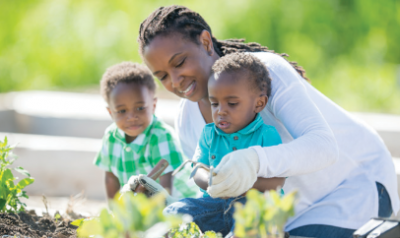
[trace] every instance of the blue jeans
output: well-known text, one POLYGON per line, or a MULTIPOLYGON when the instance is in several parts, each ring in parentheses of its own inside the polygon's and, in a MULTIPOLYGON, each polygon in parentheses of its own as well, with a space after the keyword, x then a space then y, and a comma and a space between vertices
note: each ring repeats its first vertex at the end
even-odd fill
POLYGON ((241 197, 225 199, 208 197, 203 198, 186 198, 172 204, 165 208, 164 212, 168 214, 188 214, 192 216, 194 221, 199 227, 202 232, 212 230, 216 232, 220 232, 224 236, 230 232, 234 227, 234 221, 233 217, 234 209, 233 203, 238 202, 245 203, 246 199, 245 197, 241 197))
MULTIPOLYGON (((326 225, 305 225, 307 226, 302 226, 294 229, 289 232, 291 236, 317 237, 317 238, 321 237, 326 238, 353 238, 352 234, 356 231, 355 230, 332 226, 326 225)), ((379 209, 378 213, 379 217, 383 217, 387 218, 391 216, 392 212, 391 200, 384 186, 380 183, 376 182, 379 198, 379 209)))

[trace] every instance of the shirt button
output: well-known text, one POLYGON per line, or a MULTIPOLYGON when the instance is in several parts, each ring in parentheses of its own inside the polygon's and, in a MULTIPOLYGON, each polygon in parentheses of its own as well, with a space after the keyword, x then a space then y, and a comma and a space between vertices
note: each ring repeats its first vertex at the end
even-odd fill
POLYGON ((211 155, 213 156, 210 158, 215 159, 215 155, 211 155))
POLYGON ((239 139, 238 136, 234 136, 234 140, 238 140, 239 139))
POLYGON ((131 150, 131 148, 129 147, 127 147, 125 148, 126 152, 130 152, 131 150))
POLYGON ((232 148, 233 150, 234 151, 238 149, 235 147, 232 148))

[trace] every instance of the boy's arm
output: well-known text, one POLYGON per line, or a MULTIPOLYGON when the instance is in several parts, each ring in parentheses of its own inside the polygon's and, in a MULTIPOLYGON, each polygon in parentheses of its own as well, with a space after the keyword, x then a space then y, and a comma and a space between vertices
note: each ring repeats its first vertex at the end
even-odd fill
POLYGON ((172 189, 172 172, 170 172, 165 174, 160 177, 160 185, 167 190, 170 195, 172 191, 171 187, 172 189))
POLYGON ((114 144, 110 143, 110 135, 116 124, 112 124, 111 126, 107 128, 102 140, 102 146, 100 150, 97 154, 93 162, 96 166, 105 171, 105 181, 104 179, 106 189, 107 199, 112 199, 118 191, 120 187, 120 184, 118 179, 111 171, 111 163, 112 157, 109 152, 110 147, 114 146, 114 144))
MULTIPOLYGON (((207 127, 206 126, 203 130, 201 135, 193 157, 193 160, 204 164, 205 165, 210 166, 209 157, 209 153, 210 147, 206 141, 206 131, 207 127)), ((202 168, 198 168, 195 175, 193 177, 194 181, 198 187, 206 191, 208 187, 209 173, 208 171, 202 168)))
POLYGON ((105 184, 107 196, 108 199, 113 199, 116 194, 119 190, 120 188, 120 184, 118 178, 111 172, 106 171, 105 174, 105 184))
POLYGON ((257 191, 264 192, 270 190, 275 190, 279 187, 283 187, 286 178, 280 177, 268 178, 258 177, 252 188, 259 190, 257 191))

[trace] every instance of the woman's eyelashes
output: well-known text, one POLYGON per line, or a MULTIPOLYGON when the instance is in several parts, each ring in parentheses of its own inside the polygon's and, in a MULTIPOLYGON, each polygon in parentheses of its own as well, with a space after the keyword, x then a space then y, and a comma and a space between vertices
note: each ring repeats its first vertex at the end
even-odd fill
POLYGON ((181 67, 184 63, 186 59, 186 57, 178 63, 175 67, 176 68, 177 68, 181 67))
MULTIPOLYGON (((184 65, 182 64, 184 64, 186 60, 186 56, 184 59, 180 61, 176 66, 175 64, 175 68, 179 68, 180 67, 184 65)), ((158 79, 161 81, 163 81, 167 78, 168 74, 166 74, 160 78, 158 79)))
POLYGON ((118 110, 117 113, 119 114, 123 114, 127 111, 124 109, 120 109, 122 110, 118 110))
POLYGON ((165 75, 160 78, 159 80, 162 81, 166 79, 167 75, 166 73, 165 75))

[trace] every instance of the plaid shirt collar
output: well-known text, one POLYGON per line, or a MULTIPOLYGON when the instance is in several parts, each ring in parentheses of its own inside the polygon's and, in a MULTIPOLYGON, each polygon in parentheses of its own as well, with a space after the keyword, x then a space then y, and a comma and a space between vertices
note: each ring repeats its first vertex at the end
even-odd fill
POLYGON ((136 151, 138 151, 147 144, 150 138, 149 134, 152 127, 153 127, 154 123, 157 119, 154 114, 148 127, 140 134, 130 143, 126 143, 125 135, 124 131, 117 127, 117 128, 113 133, 114 138, 125 146, 129 146, 130 147, 136 151))

